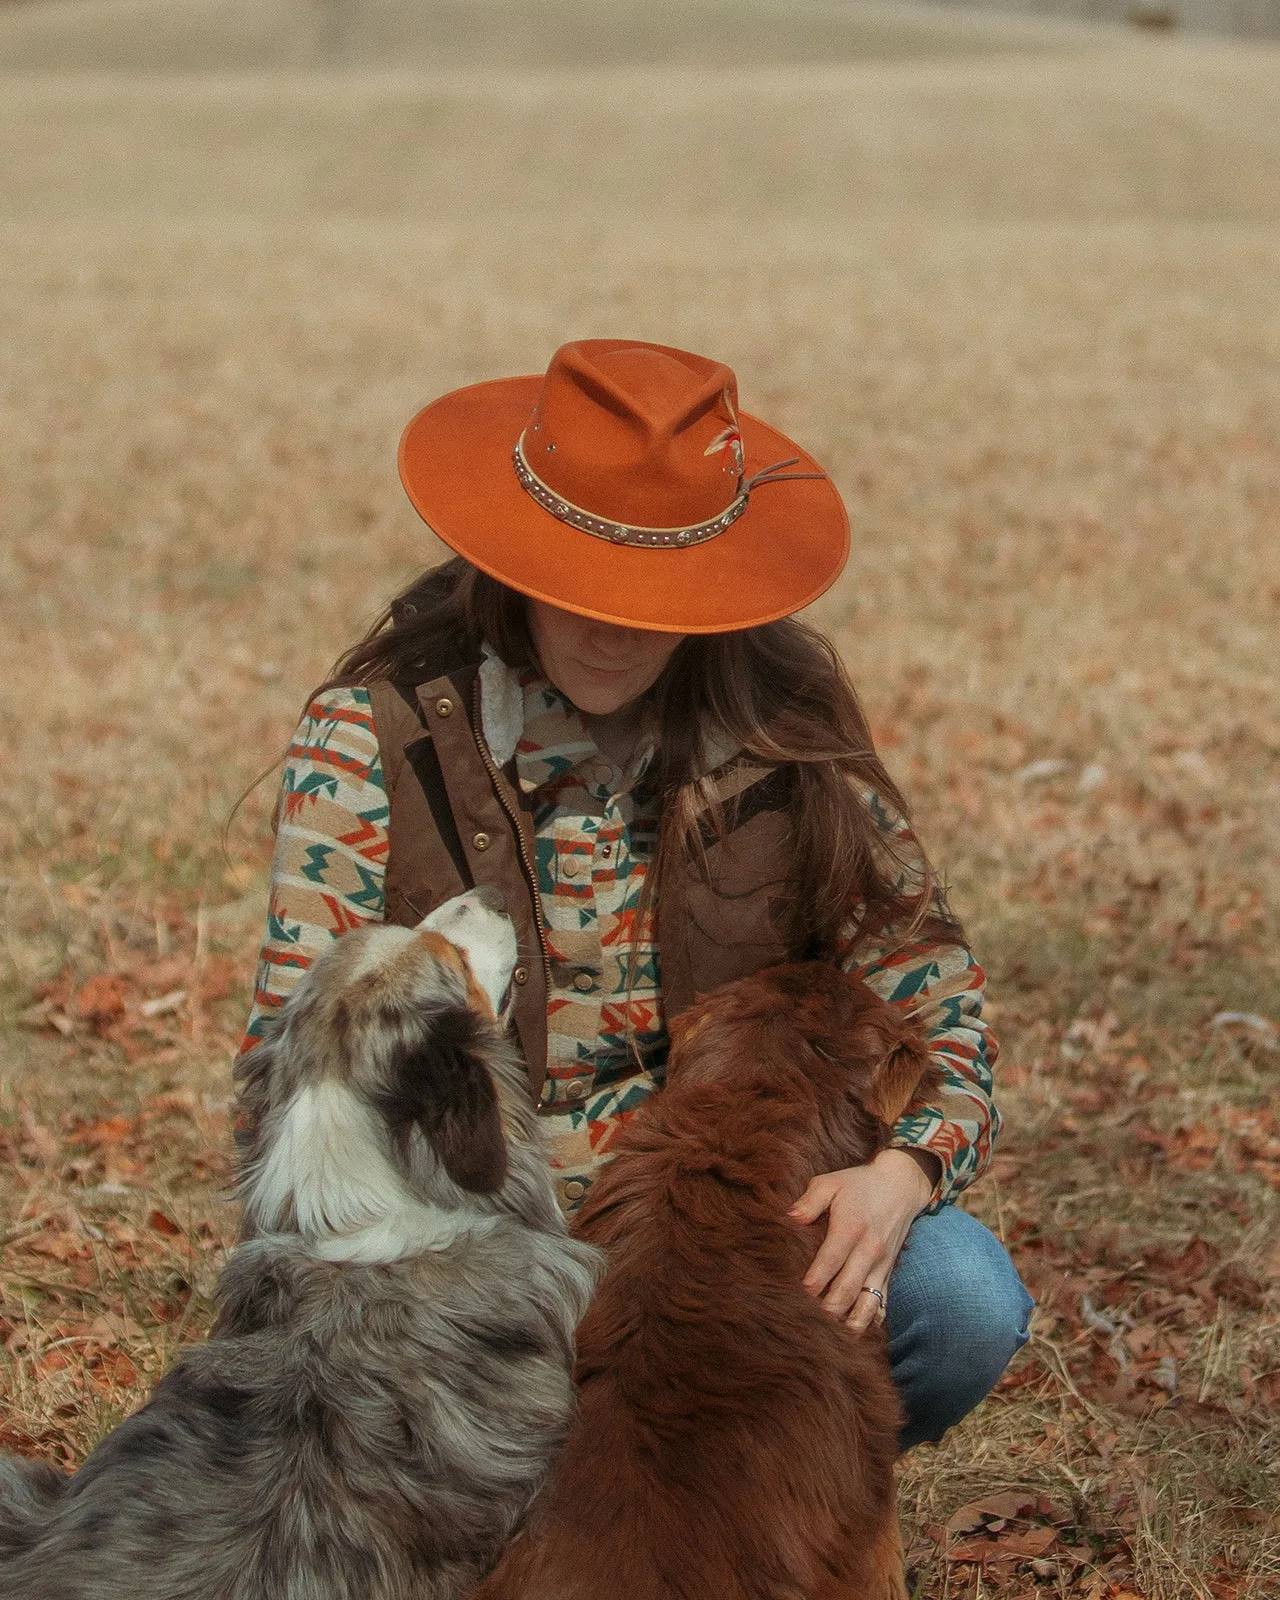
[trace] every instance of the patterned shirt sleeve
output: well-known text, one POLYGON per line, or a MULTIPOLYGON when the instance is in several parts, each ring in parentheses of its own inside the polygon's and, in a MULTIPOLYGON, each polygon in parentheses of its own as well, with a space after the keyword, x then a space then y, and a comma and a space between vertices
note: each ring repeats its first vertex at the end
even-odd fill
MULTIPOLYGON (((943 1168, 928 1209, 935 1212, 952 1200, 987 1167, 1002 1120, 992 1098, 992 1068, 998 1053, 997 1042, 981 1016, 985 976, 965 945, 935 940, 900 941, 889 927, 871 945, 847 956, 841 964, 887 1001, 908 1011, 923 1029, 934 1062, 944 1081, 930 1104, 914 1104, 895 1126, 893 1143, 896 1147, 925 1149, 937 1157, 943 1168)), ((906 822, 870 792, 866 798, 898 869, 898 885, 909 889, 916 874, 912 856, 919 850, 906 822)))
POLYGON ((240 1054, 256 1046, 268 1016, 282 1004, 298 979, 329 940, 358 925, 383 919, 389 807, 369 695, 363 687, 338 687, 312 700, 291 744, 283 768, 265 940, 260 956, 251 1010, 240 1054))

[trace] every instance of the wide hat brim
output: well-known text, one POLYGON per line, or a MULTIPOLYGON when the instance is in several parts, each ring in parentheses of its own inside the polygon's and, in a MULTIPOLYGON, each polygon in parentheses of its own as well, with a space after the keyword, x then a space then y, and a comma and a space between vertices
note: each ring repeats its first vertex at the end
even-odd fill
MULTIPOLYGON (((545 382, 541 374, 485 382, 448 393, 418 412, 403 432, 399 453, 400 476, 410 500, 431 531, 472 565, 525 595, 577 613, 624 626, 680 633, 715 633, 755 626, 789 615, 817 599, 836 579, 849 554, 849 524, 843 501, 827 477, 771 481, 756 486, 742 515, 717 537, 685 548, 645 548, 616 544, 563 522, 533 499, 516 476, 512 456, 545 382)), ((739 414, 747 477, 785 459, 799 458, 784 471, 822 473, 823 469, 792 440, 751 415, 739 414)))

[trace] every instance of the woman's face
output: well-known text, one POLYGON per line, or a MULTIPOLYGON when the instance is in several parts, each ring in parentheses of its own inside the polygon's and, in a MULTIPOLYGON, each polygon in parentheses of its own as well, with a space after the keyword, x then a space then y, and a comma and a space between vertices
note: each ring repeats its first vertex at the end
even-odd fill
POLYGON ((653 685, 685 635, 624 627, 587 618, 533 599, 528 602, 529 628, 542 670, 553 685, 584 713, 607 716, 639 698, 653 685))

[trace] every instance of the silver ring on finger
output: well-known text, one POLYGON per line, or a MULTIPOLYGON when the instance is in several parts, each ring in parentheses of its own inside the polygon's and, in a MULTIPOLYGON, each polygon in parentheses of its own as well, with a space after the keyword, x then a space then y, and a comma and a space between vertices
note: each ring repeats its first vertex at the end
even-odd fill
POLYGON ((885 1320, 886 1312, 886 1300, 883 1291, 870 1285, 864 1284, 859 1292, 871 1295, 877 1303, 876 1319, 879 1324, 885 1320))

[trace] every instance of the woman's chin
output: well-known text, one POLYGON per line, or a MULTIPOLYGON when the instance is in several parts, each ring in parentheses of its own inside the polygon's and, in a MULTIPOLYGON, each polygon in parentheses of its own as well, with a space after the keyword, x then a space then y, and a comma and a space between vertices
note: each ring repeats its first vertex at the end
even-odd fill
POLYGON ((625 690, 610 692, 595 690, 568 696, 579 712, 593 716, 607 716, 619 711, 632 702, 637 696, 625 690))
POLYGON ((603 716, 618 712, 644 694, 643 688, 637 689, 634 674, 593 675, 577 677, 570 683, 556 684, 579 711, 589 715, 603 716))

